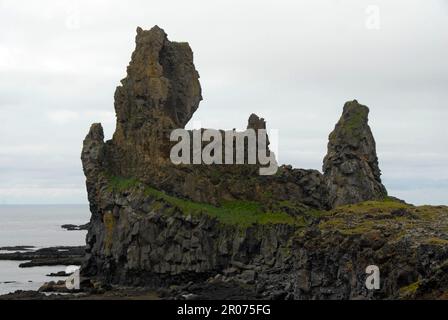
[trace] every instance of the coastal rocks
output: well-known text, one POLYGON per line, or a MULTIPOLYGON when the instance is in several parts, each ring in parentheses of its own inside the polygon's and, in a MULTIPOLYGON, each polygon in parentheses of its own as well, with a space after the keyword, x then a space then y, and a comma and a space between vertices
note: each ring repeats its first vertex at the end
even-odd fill
POLYGON ((47 274, 46 276, 49 277, 68 277, 73 274, 71 273, 67 273, 64 271, 59 271, 61 272, 47 274))
POLYGON ((330 134, 328 148, 328 152, 325 158, 323 167, 325 182, 328 188, 330 206, 334 207, 346 204, 352 204, 368 200, 381 199, 387 196, 387 192, 381 181, 381 172, 378 165, 378 160, 376 152, 376 144, 368 122, 369 109, 365 106, 360 104, 355 100, 345 104, 342 116, 336 126, 335 130, 330 134))
POLYGON ((66 286, 66 282, 61 280, 61 281, 54 282, 56 281, 51 281, 47 283, 46 283, 39 288, 38 292, 43 293, 65 293, 63 294, 71 293, 75 293, 77 292, 69 291, 66 286))
POLYGON ((13 293, 10 293, 6 295, 0 295, 0 301, 15 301, 20 300, 24 301, 35 300, 49 300, 53 298, 48 297, 42 293, 35 291, 26 291, 20 290, 13 293))
POLYGON ((87 224, 81 225, 78 226, 78 225, 69 224, 63 225, 60 227, 68 231, 79 231, 88 230, 90 225, 88 222, 87 224))
POLYGON ((172 286, 167 289, 161 289, 158 293, 162 299, 187 300, 253 300, 260 299, 260 295, 256 292, 256 287, 252 285, 243 284, 230 279, 225 281, 213 278, 208 281, 193 283, 189 283, 185 285, 177 286, 172 286))
POLYGON ((82 247, 59 247, 45 248, 37 250, 31 250, 32 247, 18 247, 22 251, 4 253, 0 254, 0 260, 23 261, 27 261, 18 266, 22 268, 27 268, 41 266, 77 265, 81 265, 84 261, 85 251, 85 247, 81 246, 82 247), (22 250, 27 248, 29 250, 22 250))
POLYGON ((147 288, 109 288, 106 290, 101 290, 94 289, 83 291, 78 293, 56 292, 54 291, 49 293, 45 292, 29 291, 19 291, 5 295, 0 295, 0 301, 11 300, 56 300, 60 301, 73 300, 147 300, 159 300, 160 296, 155 292, 147 288))

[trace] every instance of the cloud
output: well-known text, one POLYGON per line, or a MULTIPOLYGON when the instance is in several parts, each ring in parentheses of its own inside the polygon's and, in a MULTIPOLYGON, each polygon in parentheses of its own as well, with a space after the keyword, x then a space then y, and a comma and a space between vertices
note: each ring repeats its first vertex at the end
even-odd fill
POLYGON ((48 114, 48 118, 53 122, 60 125, 66 124, 72 121, 79 119, 79 114, 76 112, 71 111, 67 110, 60 110, 62 111, 57 111, 51 112, 48 114))

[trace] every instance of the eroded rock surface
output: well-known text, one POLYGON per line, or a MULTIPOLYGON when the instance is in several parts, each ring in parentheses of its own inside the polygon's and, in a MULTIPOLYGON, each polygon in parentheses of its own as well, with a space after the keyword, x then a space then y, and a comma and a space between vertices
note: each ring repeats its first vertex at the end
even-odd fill
MULTIPOLYGON (((394 200, 391 205, 381 184, 375 142, 368 124, 368 108, 355 101, 345 104, 343 116, 331 135, 323 174, 316 170, 293 169, 291 166, 282 166, 274 176, 259 176, 257 165, 175 165, 169 159, 171 129, 184 128, 202 100, 199 76, 193 64, 193 54, 188 44, 169 41, 163 29, 156 27, 148 31, 137 30, 136 49, 128 68, 127 78, 123 80, 114 97, 118 126, 112 140, 105 142, 101 124, 93 125, 84 142, 82 157, 92 215, 87 240, 87 258, 82 268, 82 275, 110 284, 166 288, 165 297, 203 297, 204 293, 219 287, 219 292, 230 297, 241 297, 241 295, 262 299, 386 298, 399 296, 401 287, 429 276, 429 273, 420 272, 409 274, 409 279, 388 271, 405 263, 422 269, 426 265, 407 258, 415 246, 426 250, 415 228, 414 217, 420 214, 414 210, 409 214, 403 211, 388 210, 401 203, 394 200), (349 208, 342 207, 343 212, 325 211, 341 205, 373 200, 376 209, 385 213, 379 218, 375 216, 374 222, 366 225, 352 220, 349 208), (387 288, 376 294, 364 290, 365 263, 379 264, 388 268, 383 274, 387 288), (412 220, 409 224, 410 239, 401 237, 404 218, 412 220), (375 220, 388 221, 378 237, 377 226, 383 225, 375 220), (384 244, 385 238, 396 235, 388 248, 384 244), (392 256, 388 254, 396 249, 400 256, 392 256), (169 286, 177 285, 176 289, 168 290, 169 286)), ((248 128, 267 129, 266 121, 254 114, 249 117, 248 128)), ((440 234, 434 250, 437 250, 436 264, 444 262, 445 253, 439 245, 446 237, 440 234)), ((433 222, 424 221, 418 228, 429 229, 433 222)), ((422 254, 423 259, 430 260, 430 254, 422 254)), ((369 209, 360 203, 361 210, 369 209)), ((364 217, 357 211, 355 217, 364 217)))
POLYGON ((368 122, 369 109, 365 106, 360 104, 355 100, 345 104, 342 116, 336 126, 335 130, 330 134, 327 155, 324 160, 324 174, 325 182, 328 188, 329 202, 332 207, 347 204, 352 204, 368 200, 376 200, 381 199, 387 196, 387 192, 381 181, 381 172, 378 165, 378 159, 376 151, 376 144, 368 122))

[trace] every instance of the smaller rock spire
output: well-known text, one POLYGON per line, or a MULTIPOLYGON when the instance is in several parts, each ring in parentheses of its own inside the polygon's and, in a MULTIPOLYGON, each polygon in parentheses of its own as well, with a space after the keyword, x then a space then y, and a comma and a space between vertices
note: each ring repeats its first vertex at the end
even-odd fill
POLYGON ((357 100, 345 103, 342 116, 336 126, 334 131, 330 134, 327 155, 324 160, 324 164, 323 168, 326 182, 329 192, 329 198, 330 206, 334 207, 342 205, 383 198, 387 195, 387 191, 381 182, 381 172, 379 168, 375 141, 368 123, 369 110, 366 106, 359 104, 357 100))

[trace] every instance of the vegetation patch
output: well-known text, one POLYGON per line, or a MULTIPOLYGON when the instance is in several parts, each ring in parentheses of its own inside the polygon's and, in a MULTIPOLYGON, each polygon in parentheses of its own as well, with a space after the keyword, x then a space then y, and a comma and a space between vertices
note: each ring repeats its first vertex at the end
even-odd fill
POLYGON ((435 237, 431 237, 426 241, 428 244, 435 245, 447 246, 448 244, 448 240, 435 237))
MULTIPOLYGON (((448 208, 427 206, 417 207, 400 201, 394 198, 387 197, 382 200, 361 202, 357 204, 341 206, 330 211, 312 209, 303 204, 292 201, 280 201, 271 205, 267 208, 261 203, 253 201, 222 201, 219 206, 204 203, 200 203, 166 194, 165 192, 149 187, 133 178, 107 177, 109 182, 108 188, 109 192, 129 192, 138 187, 148 196, 157 200, 151 205, 156 209, 160 209, 167 205, 177 208, 186 215, 207 215, 216 219, 221 223, 246 228, 252 225, 283 224, 292 225, 298 227, 306 227, 312 221, 319 221, 319 229, 324 230, 335 230, 347 235, 363 234, 372 230, 387 229, 394 232, 393 236, 398 238, 407 234, 410 230, 435 224, 439 230, 448 230, 448 208)), ((431 238, 424 242, 440 245, 448 245, 448 240, 440 238, 431 238)), ((167 213, 175 211, 166 209, 167 213)))
POLYGON ((307 226, 304 217, 295 217, 281 211, 265 211, 260 203, 251 201, 223 201, 219 207, 208 204, 195 202, 190 200, 180 198, 169 195, 164 192, 144 185, 135 179, 128 179, 117 177, 112 177, 109 180, 108 190, 115 192, 120 192, 129 191, 134 188, 140 186, 144 186, 144 191, 146 196, 151 197, 157 200, 162 200, 170 205, 179 208, 185 215, 198 215, 205 214, 215 218, 223 224, 235 225, 241 227, 248 227, 255 224, 265 225, 270 224, 282 224, 293 225, 299 227, 307 226))
POLYGON ((410 234, 420 234, 423 242, 436 245, 448 245, 448 209, 447 207, 422 206, 418 206, 411 205, 390 197, 386 197, 385 199, 376 201, 368 201, 356 204, 341 206, 330 211, 320 219, 319 228, 323 230, 334 230, 346 235, 363 234, 373 230, 388 230, 389 235, 397 240, 410 234), (434 237, 426 238, 419 230, 430 230, 431 229, 442 233, 447 233, 446 237, 434 237))
POLYGON ((373 214, 378 213, 390 213, 396 210, 403 210, 412 208, 414 206, 399 201, 392 198, 387 197, 383 200, 362 202, 357 204, 341 206, 331 211, 336 214, 340 213, 353 214, 364 214, 369 213, 373 214))
POLYGON ((111 177, 107 177, 109 182, 108 189, 109 192, 123 192, 139 185, 141 183, 136 179, 132 178, 128 179, 114 176, 109 176, 111 177))
POLYGON ((420 285, 420 281, 416 281, 418 282, 411 283, 410 285, 403 287, 399 289, 400 296, 405 297, 409 297, 414 295, 418 289, 420 285))

